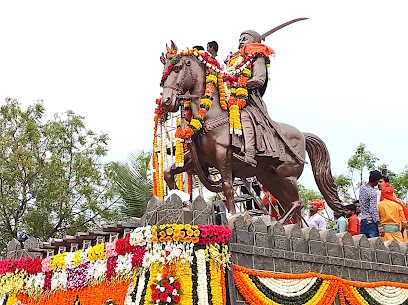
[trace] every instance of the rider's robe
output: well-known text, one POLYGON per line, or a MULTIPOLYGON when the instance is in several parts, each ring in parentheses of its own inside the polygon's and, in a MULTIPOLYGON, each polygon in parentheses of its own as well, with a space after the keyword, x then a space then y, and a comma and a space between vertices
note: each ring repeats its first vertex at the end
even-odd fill
MULTIPOLYGON (((246 105, 241 111, 242 124, 251 124, 255 133, 255 140, 256 156, 266 156, 278 158, 282 161, 286 161, 285 146, 286 140, 283 136, 277 123, 270 118, 268 114, 266 105, 262 98, 262 95, 265 90, 267 82, 267 71, 265 57, 260 56, 253 59, 252 66, 252 77, 247 81, 248 97, 246 105)), ((245 148, 243 136, 233 135, 232 145, 244 152, 245 148)))

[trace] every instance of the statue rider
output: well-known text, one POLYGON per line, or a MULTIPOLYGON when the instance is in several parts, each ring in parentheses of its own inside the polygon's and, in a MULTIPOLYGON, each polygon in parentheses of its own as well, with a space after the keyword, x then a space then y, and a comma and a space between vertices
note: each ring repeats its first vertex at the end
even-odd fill
POLYGON ((262 98, 267 85, 267 62, 269 55, 275 54, 273 50, 265 45, 261 44, 261 35, 254 31, 248 30, 241 33, 239 41, 239 53, 244 57, 246 53, 255 55, 252 61, 252 76, 247 80, 248 99, 245 106, 241 110, 241 121, 244 139, 240 137, 233 136, 232 144, 241 150, 239 154, 233 154, 236 158, 254 167, 258 164, 254 156, 266 156, 279 157, 279 143, 274 136, 276 132, 275 124, 270 118, 267 112, 267 108, 262 98))

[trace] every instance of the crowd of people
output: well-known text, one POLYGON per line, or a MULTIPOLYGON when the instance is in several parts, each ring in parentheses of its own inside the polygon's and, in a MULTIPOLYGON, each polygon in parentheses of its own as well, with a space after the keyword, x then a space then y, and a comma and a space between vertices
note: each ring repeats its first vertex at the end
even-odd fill
MULTIPOLYGON (((379 237, 384 241, 393 240, 400 242, 407 241, 406 227, 408 218, 408 209, 405 205, 398 201, 393 188, 389 183, 389 179, 386 171, 381 172, 377 170, 370 171, 368 182, 360 187, 359 199, 348 205, 344 206, 344 211, 342 215, 336 219, 334 229, 337 233, 348 232, 352 235, 365 234, 368 238, 379 237), (379 200, 375 188, 376 186, 381 192, 379 200)), ((325 208, 325 201, 314 199, 309 202, 309 214, 304 221, 305 226, 312 226, 319 230, 325 230, 327 226, 326 219, 318 212, 325 208)))

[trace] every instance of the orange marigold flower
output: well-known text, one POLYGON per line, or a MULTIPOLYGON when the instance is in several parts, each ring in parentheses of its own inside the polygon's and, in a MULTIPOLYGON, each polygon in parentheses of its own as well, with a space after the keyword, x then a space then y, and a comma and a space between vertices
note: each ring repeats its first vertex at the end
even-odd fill
POLYGON ((184 240, 185 242, 190 243, 192 240, 193 239, 189 236, 187 236, 184 240))
POLYGON ((192 242, 194 243, 198 243, 199 239, 199 237, 196 237, 196 236, 192 238, 192 242))
POLYGON ((166 233, 164 231, 160 231, 160 237, 165 237, 166 233))
POLYGON ((167 242, 171 242, 172 241, 172 237, 168 236, 165 238, 166 243, 167 242))
POLYGON ((194 231, 191 229, 190 228, 187 232, 188 237, 189 236, 193 236, 194 235, 194 231))
POLYGON ((168 228, 166 231, 167 236, 168 235, 172 235, 173 233, 173 229, 172 228, 168 228))
POLYGON ((199 230, 195 230, 194 232, 194 236, 199 236, 200 235, 200 231, 199 230))

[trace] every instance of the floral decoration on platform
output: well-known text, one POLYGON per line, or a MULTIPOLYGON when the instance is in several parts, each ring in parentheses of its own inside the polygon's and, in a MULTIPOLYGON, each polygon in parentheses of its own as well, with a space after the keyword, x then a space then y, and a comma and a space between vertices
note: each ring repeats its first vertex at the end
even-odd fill
POLYGON ((176 224, 167 224, 156 226, 146 226, 137 228, 124 238, 110 242, 98 244, 88 249, 62 253, 42 259, 25 258, 18 260, 8 260, 0 261, 0 300, 7 305, 21 304, 46 305, 52 304, 65 305, 124 304, 128 305, 153 304, 192 304, 194 296, 199 300, 214 299, 213 304, 224 304, 216 301, 223 300, 219 287, 225 286, 223 272, 229 262, 228 240, 232 233, 228 226, 176 224), (193 270, 201 269, 204 282, 199 284, 193 280, 193 270))

